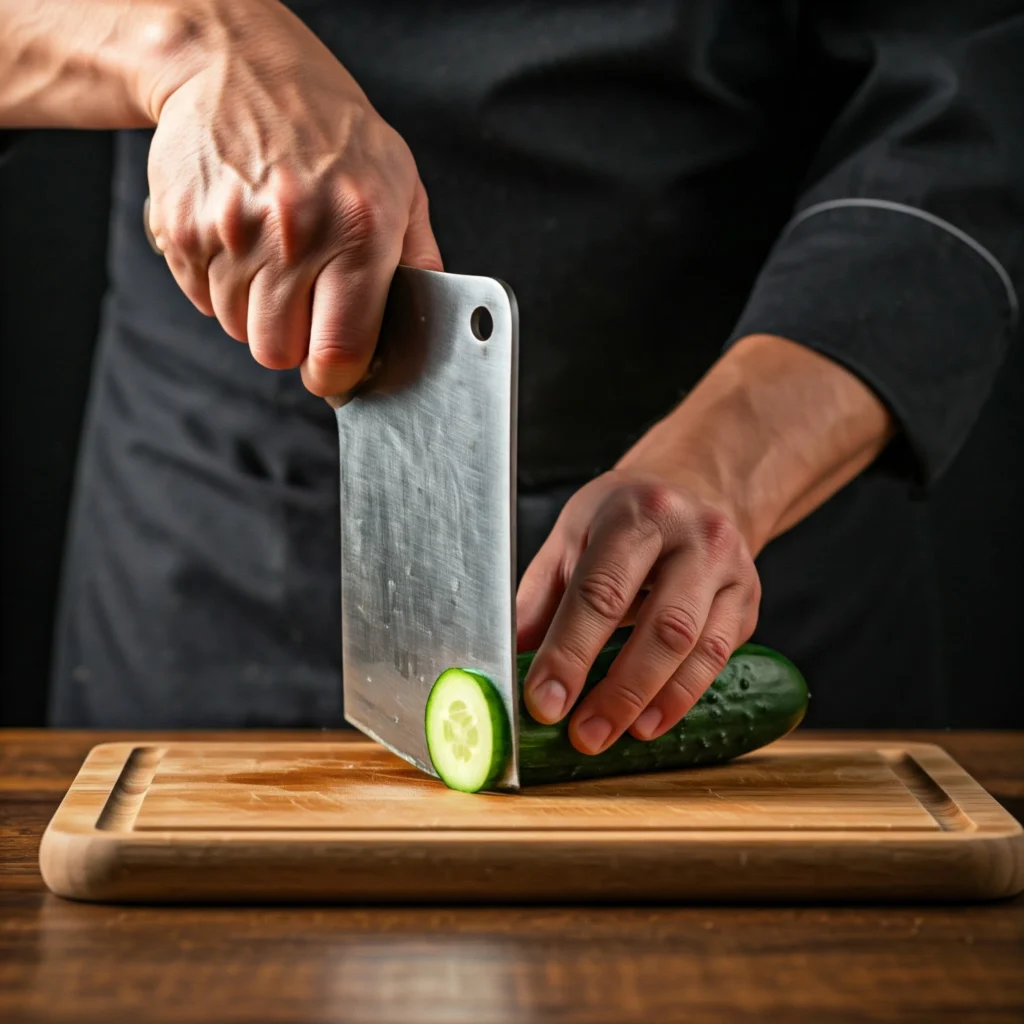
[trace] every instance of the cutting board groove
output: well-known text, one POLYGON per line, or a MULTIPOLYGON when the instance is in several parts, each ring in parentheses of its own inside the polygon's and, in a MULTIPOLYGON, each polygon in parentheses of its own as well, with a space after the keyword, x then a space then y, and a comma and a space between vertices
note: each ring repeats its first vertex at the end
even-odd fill
POLYGON ((517 794, 457 794, 378 746, 363 742, 102 744, 92 750, 46 830, 39 854, 44 879, 53 892, 72 898, 109 901, 396 901, 813 900, 973 900, 1005 897, 1024 890, 1024 829, 941 749, 931 745, 787 739, 723 766, 533 788, 517 794))
POLYGON ((138 813, 154 775, 165 753, 164 749, 159 747, 138 747, 131 750, 120 773, 105 802, 96 824, 97 829, 105 831, 128 832, 132 830, 138 813))
POLYGON ((930 813, 940 828, 946 831, 975 831, 977 826, 951 798, 921 766, 913 757, 904 752, 888 752, 886 756, 894 773, 906 787, 930 813))

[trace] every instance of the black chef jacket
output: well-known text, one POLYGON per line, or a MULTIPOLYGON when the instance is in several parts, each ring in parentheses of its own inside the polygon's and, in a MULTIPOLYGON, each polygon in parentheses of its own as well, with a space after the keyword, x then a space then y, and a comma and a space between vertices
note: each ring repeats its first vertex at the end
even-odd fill
MULTIPOLYGON (((409 141, 431 200, 433 225, 448 271, 499 276, 513 286, 521 313, 519 478, 521 568, 542 541, 562 502, 676 404, 730 342, 754 331, 781 334, 830 356, 863 378, 894 411, 901 438, 878 464, 759 557, 765 599, 757 638, 785 651, 805 669, 813 692, 811 723, 856 725, 942 725, 946 699, 923 507, 909 493, 936 480, 964 442, 1016 328, 1024 270, 1024 21, 1019 0, 898 0, 820 3, 738 0, 507 2, 468 0, 295 0, 292 6, 359 81, 378 110, 409 141)), ((191 306, 144 238, 141 218, 150 132, 137 131, 118 137, 107 292, 68 544, 52 704, 54 725, 119 727, 336 725, 341 721, 337 443, 331 410, 304 390, 296 373, 267 371, 191 306)))

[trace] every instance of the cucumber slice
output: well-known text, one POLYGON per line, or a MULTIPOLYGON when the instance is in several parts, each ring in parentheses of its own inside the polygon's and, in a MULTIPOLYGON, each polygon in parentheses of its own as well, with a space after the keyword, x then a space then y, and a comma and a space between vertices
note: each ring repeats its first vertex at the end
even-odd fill
POLYGON ((473 670, 453 668, 441 673, 431 690, 425 711, 425 728, 428 750, 434 767, 442 781, 451 788, 465 792, 476 792, 490 785, 502 774, 511 750, 511 737, 508 719, 501 696, 487 677, 473 670))

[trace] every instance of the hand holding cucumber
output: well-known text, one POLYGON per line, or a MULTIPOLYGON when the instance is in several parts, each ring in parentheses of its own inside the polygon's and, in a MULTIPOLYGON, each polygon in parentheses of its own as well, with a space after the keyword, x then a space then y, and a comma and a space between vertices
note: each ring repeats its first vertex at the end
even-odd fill
POLYGON ((803 518, 869 462, 886 436, 886 420, 856 378, 798 344, 762 335, 737 343, 675 410, 653 427, 608 471, 575 493, 521 581, 517 602, 520 708, 514 738, 497 689, 471 667, 447 670, 435 683, 426 706, 425 734, 434 768, 447 786, 471 792, 489 788, 503 773, 511 743, 518 742, 519 784, 527 786, 722 763, 770 744, 800 725, 808 706, 808 686, 799 668, 778 652, 747 642, 756 624, 761 587, 753 560, 764 545, 803 518), (823 432, 806 411, 821 407, 823 394, 837 422, 823 432), (625 642, 611 636, 620 625, 634 624, 625 642))
POLYGON ((650 741, 672 730, 725 668, 733 651, 750 637, 756 624, 761 586, 744 536, 727 516, 691 491, 651 473, 621 469, 604 474, 582 488, 567 504, 550 535, 523 577, 517 604, 520 650, 538 648, 523 685, 526 709, 539 723, 554 724, 573 711, 567 732, 575 749, 590 756, 608 750, 627 730, 636 739, 650 741), (603 679, 577 703, 594 661, 618 626, 635 620, 635 628, 603 679))

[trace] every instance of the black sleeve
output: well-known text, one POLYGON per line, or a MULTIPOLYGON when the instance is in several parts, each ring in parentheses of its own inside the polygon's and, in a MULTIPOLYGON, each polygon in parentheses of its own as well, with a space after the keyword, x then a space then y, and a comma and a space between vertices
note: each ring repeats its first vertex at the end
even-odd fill
POLYGON ((24 133, 19 130, 0 128, 0 167, 6 161, 15 142, 24 133))
POLYGON ((912 457, 914 482, 927 486, 942 474, 965 440, 987 396, 1018 323, 1024 283, 1024 13, 1020 0, 836 0, 809 5, 805 17, 807 55, 823 93, 843 82, 844 102, 824 133, 795 210, 764 265, 729 344, 750 333, 773 333, 809 346, 857 373, 892 410, 912 457))

